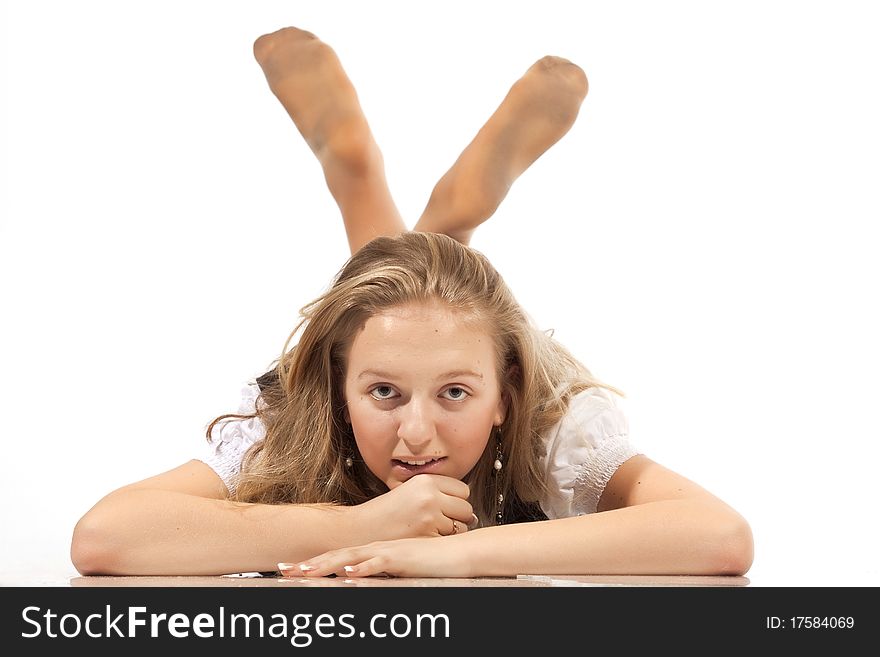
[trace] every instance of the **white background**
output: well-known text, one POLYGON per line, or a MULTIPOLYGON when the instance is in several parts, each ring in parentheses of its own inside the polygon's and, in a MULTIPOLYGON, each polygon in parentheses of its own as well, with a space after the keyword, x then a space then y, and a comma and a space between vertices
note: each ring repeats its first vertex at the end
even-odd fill
POLYGON ((21 2, 4 4, 2 223, 0 227, 0 408, 2 420, 2 578, 6 582, 64 580, 75 574, 68 554, 72 526, 104 493, 202 454, 206 423, 237 405, 239 387, 278 356, 302 306, 323 290, 348 255, 343 229, 316 160, 268 88, 250 50, 256 36, 290 24, 310 30, 334 47, 354 84, 385 158, 391 191, 410 226, 423 208, 431 189, 524 71, 542 55, 561 55, 584 67, 592 86, 574 128, 523 175, 472 244, 492 259, 528 311, 579 356, 597 376, 624 389, 634 442, 649 456, 693 479, 735 506, 753 525, 756 554, 751 585, 880 585, 876 483, 880 354, 877 306, 880 154, 877 21, 870 2, 468 2, 418 3, 394 2, 21 2))

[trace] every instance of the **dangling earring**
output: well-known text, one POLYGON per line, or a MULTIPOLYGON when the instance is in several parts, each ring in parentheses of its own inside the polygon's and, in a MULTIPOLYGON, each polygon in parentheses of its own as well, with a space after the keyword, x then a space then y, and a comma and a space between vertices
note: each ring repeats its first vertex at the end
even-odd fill
MULTIPOLYGON (((346 468, 350 470, 353 466, 353 459, 350 453, 349 455, 346 456, 344 463, 346 468)), ((348 434, 351 438, 351 442, 354 443, 354 437, 353 428, 351 424, 347 424, 348 434)))
POLYGON ((495 510, 495 522, 497 526, 503 524, 503 514, 502 507, 504 499, 501 490, 501 471, 503 467, 502 435, 500 425, 495 432, 496 441, 495 446, 494 476, 495 510))

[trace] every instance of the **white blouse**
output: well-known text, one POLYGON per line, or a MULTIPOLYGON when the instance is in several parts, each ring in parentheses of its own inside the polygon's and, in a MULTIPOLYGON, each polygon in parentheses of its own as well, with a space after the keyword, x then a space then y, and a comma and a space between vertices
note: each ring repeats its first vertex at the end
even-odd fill
MULTIPOLYGON (((558 423, 546 433, 546 452, 541 464, 550 494, 540 501, 540 507, 549 519, 568 517, 596 512, 599 500, 606 485, 619 466, 638 452, 628 439, 628 421, 610 393, 603 388, 590 388, 573 397, 566 413, 558 423)), ((206 454, 201 460, 211 467, 225 483, 230 494, 234 493, 244 454, 255 443, 264 439, 265 429, 261 421, 255 418, 247 419, 230 418, 219 422, 213 427, 206 454)), ((238 414, 254 414, 260 389, 253 380, 242 389, 238 414)))

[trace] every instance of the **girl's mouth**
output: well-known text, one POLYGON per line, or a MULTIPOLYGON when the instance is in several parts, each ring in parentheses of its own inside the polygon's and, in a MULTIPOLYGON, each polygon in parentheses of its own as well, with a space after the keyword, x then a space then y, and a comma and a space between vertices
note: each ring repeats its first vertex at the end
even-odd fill
POLYGON ((434 471, 442 465, 445 461, 447 457, 440 457, 426 460, 422 459, 418 460, 408 460, 392 459, 393 469, 402 473, 407 473, 411 475, 434 471))

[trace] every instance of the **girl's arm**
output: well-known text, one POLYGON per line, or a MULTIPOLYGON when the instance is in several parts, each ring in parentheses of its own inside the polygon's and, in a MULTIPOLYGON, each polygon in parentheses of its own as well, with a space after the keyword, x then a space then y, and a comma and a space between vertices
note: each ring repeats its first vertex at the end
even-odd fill
POLYGON ((327 505, 287 506, 236 503, 226 500, 226 487, 215 472, 203 462, 193 460, 173 470, 121 488, 104 497, 77 523, 73 535, 70 558, 82 575, 201 575, 276 570, 277 561, 274 557, 295 552, 298 545, 306 555, 349 543, 358 537, 357 528, 343 518, 349 509, 327 505), (297 527, 308 527, 308 531, 293 531, 297 527))
POLYGON ((753 544, 750 526, 735 510, 689 480, 639 454, 621 465, 604 490, 597 513, 555 520, 490 527, 463 534, 427 541, 416 539, 383 542, 329 552, 304 562, 314 567, 309 576, 327 575, 334 572, 352 577, 384 573, 400 576, 478 577, 483 576, 514 576, 520 574, 631 574, 740 575, 748 571, 753 559, 753 544))
POLYGON ((503 526, 461 537, 471 569, 486 575, 551 574, 741 575, 748 571, 753 559, 753 541, 749 524, 735 510, 691 481, 639 454, 625 462, 610 480, 602 496, 597 513, 539 523, 503 526), (516 551, 498 551, 499 543, 508 541, 518 546, 516 551))
POLYGON ((211 467, 195 459, 175 469, 119 489, 104 497, 75 525, 70 554, 74 565, 82 575, 215 575, 227 573, 276 570, 278 561, 292 561, 344 546, 403 536, 438 536, 456 518, 466 525, 472 518, 467 486, 453 478, 424 476, 364 504, 350 507, 323 504, 303 505, 246 504, 228 501, 226 487, 211 467))

